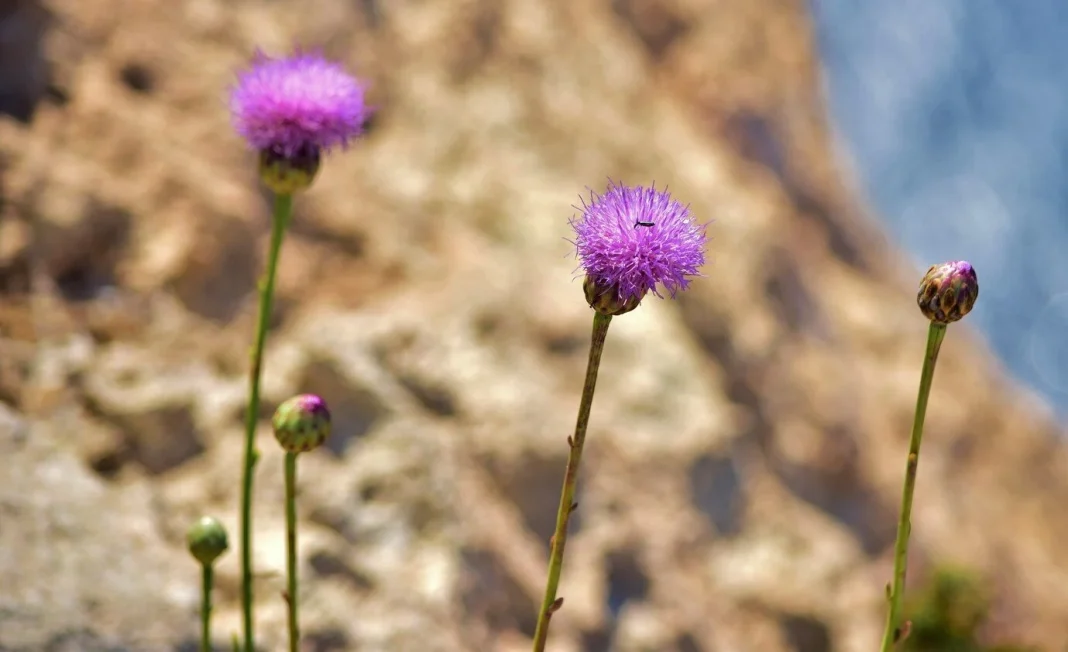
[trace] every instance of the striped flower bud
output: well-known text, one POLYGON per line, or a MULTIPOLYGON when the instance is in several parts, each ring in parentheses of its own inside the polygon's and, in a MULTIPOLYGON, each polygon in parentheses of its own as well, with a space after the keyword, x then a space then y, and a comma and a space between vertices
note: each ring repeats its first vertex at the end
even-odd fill
POLYGON ((934 323, 945 324, 957 321, 969 313, 978 297, 979 289, 976 273, 971 264, 965 261, 953 261, 931 266, 921 281, 916 301, 924 315, 934 323))

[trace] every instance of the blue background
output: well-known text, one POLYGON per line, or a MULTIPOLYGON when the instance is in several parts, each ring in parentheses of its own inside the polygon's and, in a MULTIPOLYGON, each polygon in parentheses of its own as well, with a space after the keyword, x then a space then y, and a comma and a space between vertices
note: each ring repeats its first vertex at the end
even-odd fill
POLYGON ((1068 0, 811 0, 829 107, 845 158, 850 160, 868 198, 890 232, 921 267, 948 259, 970 259, 979 273, 981 297, 968 321, 982 330, 1009 370, 1052 402, 1063 417, 1068 414, 1068 196, 1068 0))

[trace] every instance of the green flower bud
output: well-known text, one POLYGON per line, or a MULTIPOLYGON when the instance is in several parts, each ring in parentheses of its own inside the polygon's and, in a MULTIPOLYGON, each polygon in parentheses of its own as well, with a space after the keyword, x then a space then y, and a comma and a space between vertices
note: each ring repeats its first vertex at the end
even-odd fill
POLYGON ((639 296, 621 297, 617 286, 603 286, 597 283, 591 276, 587 275, 584 281, 583 288, 588 304, 598 312, 608 316, 616 316, 624 314, 637 308, 645 294, 645 291, 639 296))
POLYGON ((270 150, 261 151, 259 170, 261 178, 266 186, 276 194, 285 195, 291 195, 310 186, 319 169, 321 157, 319 150, 310 147, 291 157, 282 156, 270 150))
POLYGON ((931 266, 921 281, 916 301, 924 315, 934 323, 945 324, 957 321, 970 312, 978 296, 979 288, 976 273, 971 264, 965 261, 952 261, 938 265, 931 266))
POLYGON ((331 433, 331 417, 325 401, 317 395, 303 394, 288 399, 278 407, 272 419, 275 436, 282 448, 291 453, 305 452, 321 445, 331 433))
POLYGON ((187 532, 187 545, 193 557, 203 565, 210 565, 228 549, 228 537, 225 529, 217 519, 209 516, 203 516, 187 532))

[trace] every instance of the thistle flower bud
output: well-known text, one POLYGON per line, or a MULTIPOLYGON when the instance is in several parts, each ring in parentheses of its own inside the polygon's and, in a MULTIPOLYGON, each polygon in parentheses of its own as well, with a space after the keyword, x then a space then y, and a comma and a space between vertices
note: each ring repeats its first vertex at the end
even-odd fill
POLYGON ((228 549, 228 537, 225 529, 217 519, 209 516, 204 516, 191 526, 187 532, 187 543, 189 551, 196 560, 203 565, 210 565, 228 549))
POLYGON ((921 281, 916 301, 924 315, 934 323, 945 324, 957 321, 970 312, 978 296, 979 288, 976 273, 971 264, 966 261, 951 261, 946 263, 931 266, 921 281))
POLYGON ((598 284, 591 276, 587 275, 583 284, 583 288, 587 302, 595 311, 608 316, 616 316, 624 314, 637 308, 645 294, 621 296, 618 287, 598 284))
POLYGON ((325 401, 317 395, 303 394, 291 398, 282 403, 275 412, 272 421, 275 437, 286 452, 297 453, 308 451, 320 446, 329 435, 331 428, 331 417, 325 401))

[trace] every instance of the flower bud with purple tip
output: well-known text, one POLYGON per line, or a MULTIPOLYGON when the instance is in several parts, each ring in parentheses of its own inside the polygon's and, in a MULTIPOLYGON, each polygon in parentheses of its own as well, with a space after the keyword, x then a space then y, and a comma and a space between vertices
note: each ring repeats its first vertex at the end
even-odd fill
POLYGON ((331 431, 331 417, 325 401, 319 396, 311 394, 303 394, 288 399, 279 406, 273 415, 272 422, 275 437, 284 450, 291 453, 308 452, 324 443, 331 431))
POLYGON ((577 236, 574 243, 585 274, 584 291, 588 304, 603 315, 620 315, 635 309, 648 292, 660 297, 659 285, 673 297, 688 286, 690 277, 697 276, 705 260, 706 227, 695 220, 687 207, 655 188, 631 187, 610 183, 604 195, 591 194, 590 202, 583 202, 581 217, 570 222, 577 236))
POLYGON ((251 67, 240 75, 230 97, 230 109, 234 128, 260 155, 260 173, 266 185, 277 194, 291 194, 310 185, 318 169, 322 155, 337 147, 345 147, 362 133, 364 124, 371 112, 364 102, 364 86, 339 65, 316 54, 299 52, 276 60, 258 52, 251 67))
POLYGON ((968 261, 952 261, 931 266, 921 281, 916 301, 924 315, 934 323, 948 324, 959 320, 969 313, 978 297, 979 287, 975 270, 968 261))

